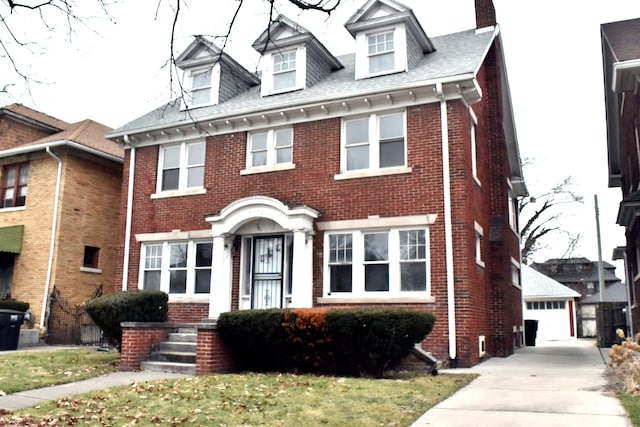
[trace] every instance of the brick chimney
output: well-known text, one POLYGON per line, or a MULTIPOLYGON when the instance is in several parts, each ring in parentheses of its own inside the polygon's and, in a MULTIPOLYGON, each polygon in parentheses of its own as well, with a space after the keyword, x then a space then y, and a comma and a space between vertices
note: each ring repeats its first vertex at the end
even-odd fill
POLYGON ((475 0, 476 27, 481 28, 496 25, 496 18, 494 5, 492 0, 475 0))

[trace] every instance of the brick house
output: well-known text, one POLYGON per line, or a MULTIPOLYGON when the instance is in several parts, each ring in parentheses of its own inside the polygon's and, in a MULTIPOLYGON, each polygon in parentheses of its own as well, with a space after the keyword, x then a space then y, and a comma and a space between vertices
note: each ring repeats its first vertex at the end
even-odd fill
POLYGON ((517 201, 525 192, 499 33, 492 2, 479 0, 476 9, 478 29, 429 38, 411 9, 392 0, 369 0, 344 25, 352 36, 356 54, 334 57, 314 35, 282 15, 252 45, 262 56, 259 76, 250 72, 204 37, 197 37, 176 60, 184 72, 185 99, 156 109, 107 135, 125 147, 118 280, 123 290, 158 289, 168 292, 170 321, 197 322, 230 310, 282 307, 394 306, 433 311, 437 318, 435 329, 421 345, 448 365, 471 366, 487 356, 509 356, 521 344, 522 320, 517 201))
POLYGON ((112 129, 91 120, 70 124, 19 104, 13 104, 0 108, 0 179, 1 187, 0 224, 0 295, 29 302, 32 313, 41 328, 45 325, 49 295, 55 286, 70 303, 79 304, 88 299, 101 284, 105 293, 114 291, 118 218, 122 173, 123 149, 103 136, 112 129))
POLYGON ((606 119, 608 159, 608 187, 620 187, 622 194, 622 200, 619 207, 617 223, 625 228, 626 246, 614 249, 614 259, 624 259, 625 269, 625 282, 629 286, 628 294, 631 316, 631 333, 640 331, 640 307, 637 302, 640 291, 640 223, 638 219, 640 211, 640 157, 638 131, 638 119, 640 112, 640 100, 638 93, 640 70, 640 18, 630 20, 601 24, 601 31, 606 119))

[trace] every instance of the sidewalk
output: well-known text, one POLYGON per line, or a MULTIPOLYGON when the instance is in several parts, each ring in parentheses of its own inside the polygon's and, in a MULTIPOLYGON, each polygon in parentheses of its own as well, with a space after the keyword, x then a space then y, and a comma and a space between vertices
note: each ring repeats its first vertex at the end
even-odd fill
POLYGON ((136 372, 115 372, 97 377, 77 382, 61 385, 48 387, 20 392, 3 396, 0 396, 0 408, 8 411, 12 411, 36 405, 45 401, 57 399, 69 396, 107 388, 117 386, 124 386, 147 381, 163 379, 185 378, 189 375, 171 373, 153 372, 136 372))
POLYGON ((630 423, 619 400, 604 390, 605 381, 602 375, 606 367, 605 359, 608 349, 597 349, 594 340, 580 340, 572 341, 540 342, 534 347, 527 347, 517 350, 515 354, 506 358, 492 358, 472 368, 453 370, 449 372, 474 373, 481 374, 473 382, 449 398, 428 411, 414 423, 411 427, 466 427, 470 426, 513 427, 527 427, 552 425, 566 427, 631 427, 630 423))

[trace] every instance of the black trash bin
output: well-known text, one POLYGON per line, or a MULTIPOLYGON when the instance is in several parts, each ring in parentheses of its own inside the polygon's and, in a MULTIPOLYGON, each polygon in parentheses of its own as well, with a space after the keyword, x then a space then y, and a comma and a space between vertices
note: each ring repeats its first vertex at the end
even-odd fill
POLYGON ((21 324, 23 323, 24 317, 24 312, 6 309, 0 309, 0 351, 9 350, 16 350, 18 346, 19 336, 21 324))
POLYGON ((525 346, 535 346, 536 339, 538 326, 538 320, 528 319, 530 320, 524 320, 525 334, 525 346))

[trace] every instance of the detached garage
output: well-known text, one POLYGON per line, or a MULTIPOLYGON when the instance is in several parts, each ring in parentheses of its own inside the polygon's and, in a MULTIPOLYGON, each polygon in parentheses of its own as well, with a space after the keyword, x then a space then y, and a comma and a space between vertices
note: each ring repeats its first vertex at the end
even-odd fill
POLYGON ((521 271, 522 277, 523 315, 524 320, 538 320, 537 340, 563 340, 575 338, 577 330, 576 317, 576 305, 575 300, 580 297, 580 294, 526 265, 522 265, 521 271))

